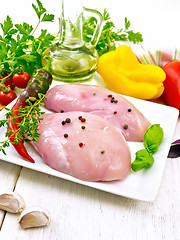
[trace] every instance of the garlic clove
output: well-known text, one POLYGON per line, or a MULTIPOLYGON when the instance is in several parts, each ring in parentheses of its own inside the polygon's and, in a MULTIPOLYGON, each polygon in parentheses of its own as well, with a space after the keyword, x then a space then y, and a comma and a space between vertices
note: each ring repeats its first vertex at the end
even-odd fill
POLYGON ((5 192, 0 194, 0 209, 4 210, 11 213, 18 213, 22 211, 25 207, 25 203, 23 198, 18 193, 14 192, 5 192))
POLYGON ((19 220, 20 227, 24 229, 29 228, 40 227, 48 225, 50 221, 49 213, 44 209, 40 207, 33 207, 26 209, 22 212, 20 217, 19 220))

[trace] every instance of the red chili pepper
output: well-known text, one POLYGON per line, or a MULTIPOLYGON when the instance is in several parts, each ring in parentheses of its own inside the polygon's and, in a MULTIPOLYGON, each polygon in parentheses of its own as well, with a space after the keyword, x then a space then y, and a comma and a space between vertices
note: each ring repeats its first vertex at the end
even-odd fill
POLYGON ((18 123, 20 123, 22 119, 19 116, 19 110, 20 106, 25 107, 26 104, 21 102, 17 102, 12 108, 14 115, 14 116, 12 116, 10 115, 8 119, 8 124, 9 124, 8 128, 9 132, 11 134, 10 140, 12 144, 16 150, 19 154, 20 155, 24 158, 28 160, 33 163, 35 163, 35 162, 32 158, 28 153, 24 145, 22 140, 19 140, 19 143, 14 143, 14 138, 16 134, 17 133, 13 133, 13 134, 11 133, 16 131, 17 129, 18 131, 18 123), (13 119, 14 117, 15 116, 17 117, 15 121, 13 119))
POLYGON ((33 163, 35 162, 32 158, 28 153, 21 139, 20 138, 19 143, 15 143, 14 138, 16 135, 15 131, 18 131, 18 125, 22 120, 20 116, 19 115, 19 111, 20 107, 24 108, 27 105, 26 100, 30 97, 37 97, 39 92, 40 93, 45 94, 49 88, 49 87, 52 82, 52 75, 45 69, 40 69, 36 71, 35 71, 25 90, 20 95, 12 109, 13 110, 14 116, 12 116, 9 116, 8 122, 9 126, 8 126, 7 130, 10 134, 10 141, 18 153, 24 158, 32 162, 33 163), (18 117, 15 120, 14 117, 18 117))

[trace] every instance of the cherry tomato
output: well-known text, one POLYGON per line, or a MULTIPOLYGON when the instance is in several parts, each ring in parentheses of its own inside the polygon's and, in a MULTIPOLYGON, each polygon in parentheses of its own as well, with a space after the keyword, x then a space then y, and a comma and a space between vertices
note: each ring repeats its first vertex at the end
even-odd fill
MULTIPOLYGON (((3 83, 7 86, 9 86, 13 91, 15 87, 15 86, 13 82, 13 78, 11 77, 10 77, 3 83)), ((7 73, 6 75, 2 76, 0 76, 0 79, 2 79, 8 75, 7 73)))
POLYGON ((12 90, 8 91, 10 92, 6 92, 0 91, 0 103, 1 105, 6 106, 11 102, 17 97, 16 93, 12 90))
POLYGON ((26 88, 27 85, 31 77, 27 72, 25 72, 18 74, 19 73, 15 73, 12 78, 13 80, 14 85, 19 88, 26 88))

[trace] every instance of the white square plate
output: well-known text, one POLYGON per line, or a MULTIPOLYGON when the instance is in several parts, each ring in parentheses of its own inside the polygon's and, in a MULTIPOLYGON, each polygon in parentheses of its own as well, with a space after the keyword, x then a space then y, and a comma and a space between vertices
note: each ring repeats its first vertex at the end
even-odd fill
MULTIPOLYGON (((118 195, 134 199, 145 201, 153 201, 157 194, 160 186, 167 157, 171 144, 179 113, 177 109, 163 105, 147 101, 145 101, 129 97, 125 97, 139 109, 147 118, 152 124, 160 124, 163 129, 164 133, 164 137, 162 142, 157 152, 153 155, 155 160, 153 166, 147 170, 142 170, 138 172, 134 173, 135 172, 130 173, 128 177, 122 181, 104 182, 88 182, 82 181, 73 177, 62 173, 52 169, 44 163, 42 159, 36 152, 32 147, 27 144, 26 147, 30 155, 35 159, 36 163, 34 164, 26 161, 21 158, 16 152, 12 146, 6 149, 7 156, 0 152, 0 159, 12 163, 41 172, 74 182, 91 187, 108 192, 118 195)), ((143 144, 141 143, 129 142, 132 158, 132 162, 135 158, 135 152, 143 148, 143 144)), ((2 141, 5 139, 4 134, 7 128, 1 128, 0 141, 2 141)), ((5 110, 0 111, 0 119, 4 119, 5 110)))

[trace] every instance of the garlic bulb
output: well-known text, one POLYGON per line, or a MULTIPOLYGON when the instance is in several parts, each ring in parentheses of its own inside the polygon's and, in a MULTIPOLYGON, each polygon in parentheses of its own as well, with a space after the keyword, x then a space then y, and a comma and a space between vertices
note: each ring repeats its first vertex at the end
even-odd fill
POLYGON ((29 228, 40 227, 48 225, 50 221, 49 213, 44 209, 40 207, 31 207, 27 209, 26 209, 22 212, 20 217, 19 220, 20 227, 24 229, 29 228))
POLYGON ((4 210, 8 212, 14 213, 18 213, 22 211, 25 207, 25 203, 22 197, 18 193, 12 192, 4 192, 6 193, 1 193, 0 196, 0 209, 4 210))

